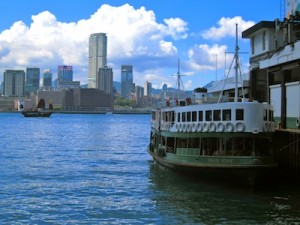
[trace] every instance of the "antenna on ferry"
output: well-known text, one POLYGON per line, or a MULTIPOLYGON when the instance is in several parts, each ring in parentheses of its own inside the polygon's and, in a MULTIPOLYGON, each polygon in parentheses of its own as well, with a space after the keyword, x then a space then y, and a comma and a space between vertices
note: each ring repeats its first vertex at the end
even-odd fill
POLYGON ((235 55, 235 93, 234 102, 238 102, 238 76, 239 62, 239 58, 238 53, 239 49, 238 42, 238 24, 236 24, 236 38, 235 55))
POLYGON ((180 60, 178 57, 178 70, 176 75, 172 75, 177 77, 177 88, 178 98, 180 97, 179 95, 182 90, 184 93, 184 88, 182 80, 181 81, 181 76, 184 76, 186 75, 182 75, 180 72, 180 60), (182 85, 182 89, 181 91, 181 87, 182 85))

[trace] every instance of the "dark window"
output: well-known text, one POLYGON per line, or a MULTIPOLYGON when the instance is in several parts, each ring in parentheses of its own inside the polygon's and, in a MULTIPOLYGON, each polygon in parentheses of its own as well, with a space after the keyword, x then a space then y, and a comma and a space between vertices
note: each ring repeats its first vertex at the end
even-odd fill
POLYGON ((193 122, 197 121, 197 113, 198 112, 194 111, 192 113, 192 120, 193 122))
POLYGON ((244 110, 242 109, 236 109, 236 120, 244 120, 244 110))
POLYGON ((182 115, 182 122, 186 122, 186 112, 183 112, 182 115))
POLYGON ((221 119, 221 111, 219 110, 214 110, 213 113, 213 121, 220 121, 221 119))
POLYGON ((190 122, 191 120, 191 112, 187 112, 187 122, 190 122))
POLYGON ((175 115, 174 111, 171 111, 171 122, 174 122, 175 120, 175 115))
POLYGON ((223 121, 231 121, 231 110, 223 110, 223 121))
POLYGON ((268 111, 269 110, 264 110, 264 121, 267 121, 268 111))
POLYGON ((180 113, 177 113, 177 122, 180 122, 180 113))
POLYGON ((206 121, 211 121, 212 119, 212 112, 213 111, 210 110, 206 111, 205 116, 206 121))
POLYGON ((199 111, 198 114, 198 121, 203 121, 203 111, 199 111))
POLYGON ((269 112, 269 121, 273 121, 274 120, 273 115, 274 117, 273 112, 271 109, 269 112))

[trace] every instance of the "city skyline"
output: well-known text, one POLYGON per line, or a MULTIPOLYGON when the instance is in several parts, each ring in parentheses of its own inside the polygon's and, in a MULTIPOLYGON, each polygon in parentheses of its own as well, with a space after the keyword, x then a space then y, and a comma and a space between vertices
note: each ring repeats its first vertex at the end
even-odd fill
MULTIPOLYGON (((0 6, 8 11, 13 10, 14 14, 4 14, 0 28, 0 70, 1 74, 7 69, 20 69, 28 67, 50 68, 55 71, 55 65, 74 65, 74 80, 80 80, 82 84, 87 84, 88 74, 88 36, 93 33, 106 33, 109 39, 108 50, 109 65, 114 71, 114 80, 119 81, 121 74, 120 68, 122 64, 134 64, 135 72, 134 83, 141 85, 147 80, 152 83, 154 88, 160 88, 164 82, 173 87, 177 84, 172 75, 177 73, 177 59, 180 58, 182 74, 187 75, 183 80, 186 89, 190 89, 204 85, 213 80, 224 78, 225 58, 225 51, 234 51, 234 41, 235 23, 239 23, 239 33, 262 20, 268 20, 272 21, 282 16, 280 5, 280 1, 276 2, 269 0, 259 1, 251 1, 251 4, 238 4, 233 0, 222 2, 197 2, 190 5, 181 0, 172 3, 171 11, 167 2, 140 1, 109 1, 101 2, 92 0, 87 3, 81 0, 76 0, 66 3, 42 2, 38 3, 32 0, 22 1, 13 0, 8 2, 1 2, 0 6), (66 13, 66 7, 71 11, 66 13)), ((247 53, 241 57, 244 71, 248 69, 250 45, 249 40, 239 39, 240 50, 247 53)), ((226 60, 229 66, 231 57, 228 53, 226 60)))

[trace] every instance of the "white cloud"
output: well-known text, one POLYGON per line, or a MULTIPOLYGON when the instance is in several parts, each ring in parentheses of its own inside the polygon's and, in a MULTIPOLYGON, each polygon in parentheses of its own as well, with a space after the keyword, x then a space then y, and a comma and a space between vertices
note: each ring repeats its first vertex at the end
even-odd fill
POLYGON ((255 22, 251 21, 244 21, 241 16, 237 16, 232 18, 228 18, 222 17, 218 22, 218 27, 213 27, 208 30, 207 30, 202 33, 202 37, 205 39, 213 39, 215 40, 223 38, 228 36, 235 37, 236 33, 235 27, 237 23, 239 32, 237 33, 241 34, 241 32, 247 29, 255 24, 255 22))
POLYGON ((115 66, 119 69, 120 65, 126 63, 132 63, 136 69, 142 71, 146 61, 151 59, 151 63, 163 67, 168 59, 174 59, 177 54, 177 49, 169 38, 178 39, 187 38, 187 23, 178 18, 165 19, 163 23, 158 23, 153 11, 147 10, 143 7, 136 9, 128 4, 116 7, 104 4, 89 18, 67 23, 59 21, 52 13, 45 11, 32 16, 32 23, 28 26, 21 21, 16 22, 8 29, 0 33, 0 67, 4 69, 32 67, 49 68, 56 70, 58 64, 74 65, 74 78, 82 81, 86 84, 88 62, 87 58, 88 50, 88 38, 91 33, 103 32, 108 34, 108 60, 109 64, 115 66), (135 61, 138 57, 140 61, 135 61))
POLYGON ((215 70, 217 66, 219 68, 220 68, 224 65, 225 61, 225 53, 227 49, 227 46, 223 45, 214 45, 211 47, 206 44, 201 44, 203 45, 196 45, 189 50, 188 54, 190 61, 191 65, 190 66, 195 70, 199 70, 197 71, 204 70, 215 70))

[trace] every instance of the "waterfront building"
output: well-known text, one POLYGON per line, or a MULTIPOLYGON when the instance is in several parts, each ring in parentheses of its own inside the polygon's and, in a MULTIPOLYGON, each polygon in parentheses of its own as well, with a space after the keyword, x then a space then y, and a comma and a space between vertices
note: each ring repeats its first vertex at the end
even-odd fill
POLYGON ((26 73, 25 90, 25 94, 29 96, 29 95, 34 94, 36 94, 39 88, 40 84, 40 68, 26 68, 26 73))
POLYGON ((300 15, 296 14, 281 22, 280 20, 270 21, 262 21, 246 30, 242 32, 242 37, 250 39, 251 43, 250 70, 250 88, 249 93, 251 97, 261 102, 269 102, 275 107, 274 118, 280 128, 300 128, 300 72, 300 15))
POLYGON ((42 88, 45 90, 50 90, 52 87, 52 74, 51 69, 46 69, 43 71, 42 84, 42 88))
POLYGON ((97 79, 97 81, 96 88, 103 91, 108 94, 113 94, 113 72, 111 67, 105 66, 100 68, 99 69, 97 79))
POLYGON ((72 66, 60 65, 59 64, 57 71, 57 75, 58 81, 73 81, 73 68, 72 66))
POLYGON ((152 87, 152 83, 151 83, 147 81, 146 81, 144 85, 144 96, 150 97, 151 95, 152 87))
POLYGON ((130 99, 131 95, 131 94, 133 91, 133 66, 131 65, 122 65, 121 68, 121 96, 126 99, 130 99))
POLYGON ((66 110, 71 111, 87 111, 104 112, 113 111, 113 106, 112 95, 106 93, 97 89, 85 88, 74 88, 76 89, 62 90, 46 90, 38 91, 38 101, 42 98, 46 101, 45 102, 47 106, 51 102, 56 109, 66 110))
POLYGON ((89 38, 89 54, 88 58, 89 62, 88 81, 88 87, 91 88, 97 88, 97 80, 99 68, 104 68, 107 64, 107 37, 105 33, 94 33, 96 34, 91 34, 89 38))
POLYGON ((12 97, 19 96, 24 96, 25 92, 25 72, 22 70, 5 70, 4 75, 4 83, 3 88, 4 96, 12 97))
POLYGON ((144 89, 142 86, 135 85, 134 98, 135 101, 137 106, 140 107, 144 106, 143 105, 144 89))

